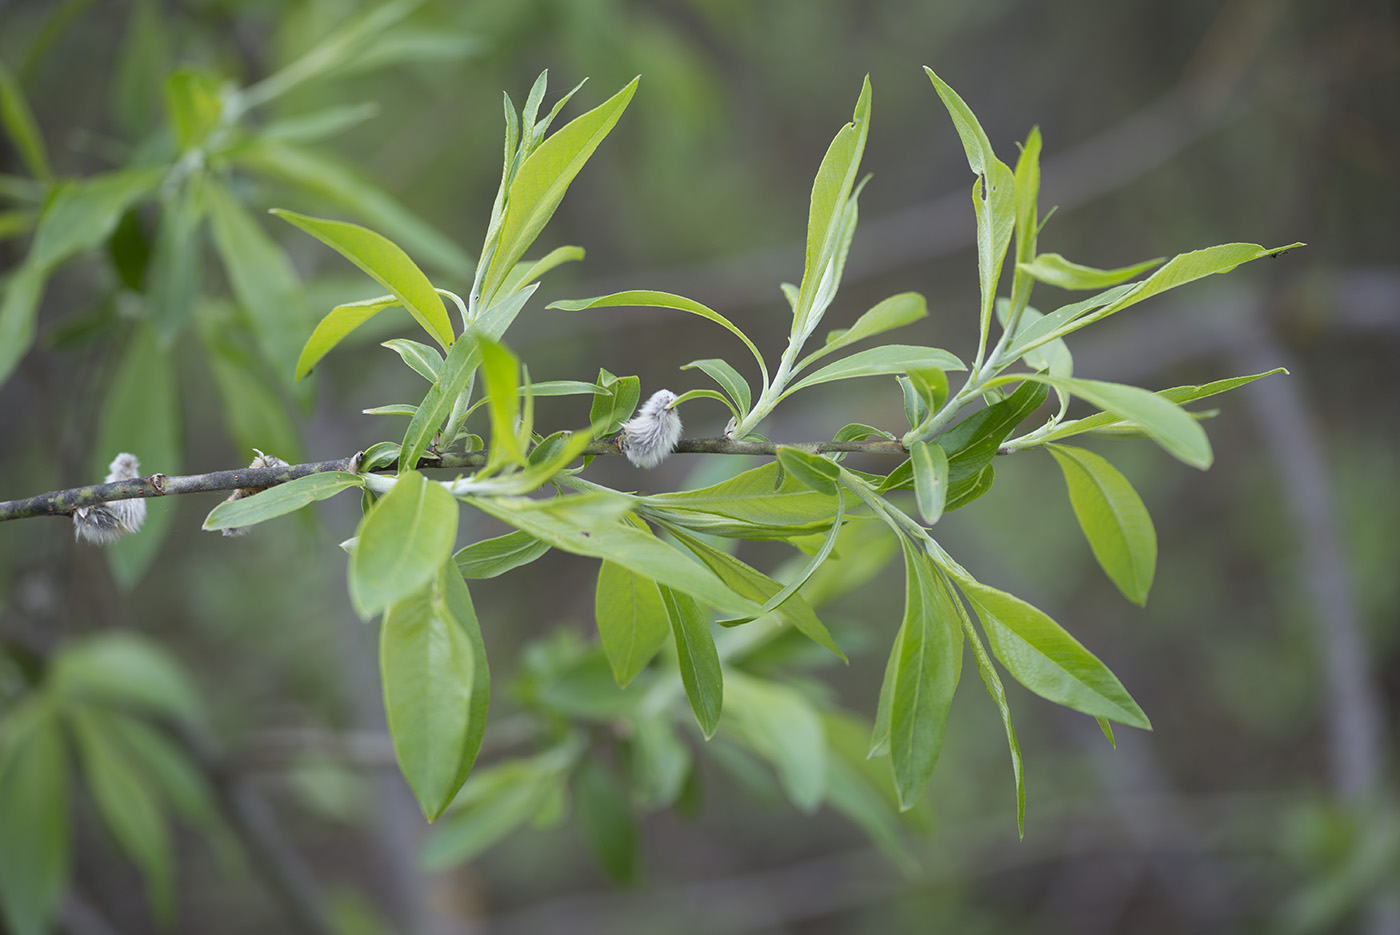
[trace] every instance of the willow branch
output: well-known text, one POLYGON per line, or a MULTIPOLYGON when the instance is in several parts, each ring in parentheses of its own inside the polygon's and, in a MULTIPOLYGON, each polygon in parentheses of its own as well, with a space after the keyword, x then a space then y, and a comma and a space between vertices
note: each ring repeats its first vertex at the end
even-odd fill
MULTIPOLYGON (((159 497, 195 493, 267 488, 311 474, 333 471, 357 471, 359 454, 350 458, 277 467, 245 468, 190 475, 167 475, 158 473, 134 479, 53 491, 26 498, 0 502, 0 521, 42 516, 70 515, 78 507, 126 499, 159 497)), ((734 441, 721 437, 681 439, 674 451, 681 454, 775 455, 779 444, 768 442, 734 441)), ((817 453, 857 453, 904 456, 908 454, 898 441, 878 441, 805 443, 794 446, 817 453)), ((416 466, 421 469, 440 468, 479 468, 487 463, 488 451, 422 457, 416 466)), ((585 456, 616 455, 621 452, 612 441, 594 441, 584 451, 585 456)), ((390 465, 376 470, 381 472, 396 469, 390 465)))

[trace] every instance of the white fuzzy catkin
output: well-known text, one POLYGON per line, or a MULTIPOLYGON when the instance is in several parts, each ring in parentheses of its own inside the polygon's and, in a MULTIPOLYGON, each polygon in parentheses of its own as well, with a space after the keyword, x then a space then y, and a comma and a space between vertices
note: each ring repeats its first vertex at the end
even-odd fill
MULTIPOLYGON (((136 498, 79 507, 72 513, 76 539, 82 539, 98 545, 108 545, 124 536, 138 531, 146 518, 146 504, 144 499, 136 498)), ((130 453, 119 453, 110 465, 106 483, 140 478, 138 459, 130 453)))
MULTIPOLYGON (((274 455, 266 454, 258 449, 253 449, 257 454, 250 464, 249 468, 289 467, 289 463, 274 455)), ((235 500, 255 494, 266 488, 240 488, 235 490, 233 494, 228 497, 226 502, 235 500)), ((230 527, 222 530, 223 536, 244 536, 248 531, 249 527, 230 527)))
POLYGON ((633 465, 644 468, 654 468, 668 457, 681 437, 682 425, 678 412, 668 408, 678 399, 671 391, 663 389, 656 392, 642 405, 634 417, 622 425, 617 445, 633 465))

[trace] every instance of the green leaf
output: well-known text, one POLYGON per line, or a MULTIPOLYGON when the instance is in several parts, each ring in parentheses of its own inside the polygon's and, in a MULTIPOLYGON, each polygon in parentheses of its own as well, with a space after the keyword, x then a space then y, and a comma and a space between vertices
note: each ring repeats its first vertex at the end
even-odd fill
POLYGON ((52 930, 70 873, 69 772, 62 727, 50 707, 34 697, 8 709, 0 736, 0 918, 14 935, 42 935, 52 930))
POLYGON ((135 709, 185 723, 203 720, 203 706, 184 670, 158 644, 132 633, 110 632, 75 639, 54 658, 49 683, 54 696, 69 701, 87 701, 97 706, 135 709))
POLYGON ((638 716, 633 723, 633 730, 629 739, 630 755, 628 766, 635 799, 641 808, 666 808, 676 803, 693 765, 689 748, 680 740, 669 716, 663 713, 638 716))
POLYGON ((549 551, 550 545, 521 530, 515 530, 505 535, 476 542, 458 551, 454 556, 460 572, 466 579, 482 579, 493 578, 534 561, 549 551))
POLYGON ((580 766, 574 784, 577 812, 583 833, 599 863, 614 881, 625 884, 636 880, 640 858, 640 835, 635 815, 617 783, 595 757, 589 757, 580 766))
POLYGON ((368 619, 430 582, 451 555, 458 522, 458 503, 442 486, 414 471, 401 471, 395 484, 374 506, 361 522, 357 531, 358 545, 350 560, 349 581, 352 602, 362 618, 368 619))
POLYGON ((889 747, 900 806, 903 811, 914 806, 931 776, 940 753, 948 711, 961 673, 962 649, 962 630, 951 596, 926 556, 905 541, 901 543, 904 549, 906 581, 904 618, 894 650, 897 655, 889 702, 889 747))
POLYGON ((1098 320, 1157 294, 1212 274, 1225 273, 1246 262, 1268 256, 1276 256, 1306 244, 1296 243, 1277 248, 1265 248, 1257 244, 1232 243, 1215 246, 1177 255, 1129 292, 1091 316, 1091 320, 1098 320))
POLYGON ((776 454, 777 463, 786 471, 806 486, 819 493, 831 496, 837 496, 837 481, 840 475, 840 468, 834 462, 817 454, 790 446, 778 446, 776 454))
POLYGON ((384 309, 399 306, 401 302, 396 296, 383 296, 352 303, 338 305, 319 322, 303 348, 296 365, 296 379, 300 380, 308 374, 330 350, 347 335, 384 309))
POLYGON ((441 431, 481 361, 481 349, 476 335, 469 331, 464 333, 449 351, 439 372, 437 380, 428 391, 405 432, 401 445, 399 472, 413 469, 435 435, 441 431))
POLYGON ((508 463, 526 464, 526 457, 517 434, 517 424, 520 417, 520 362, 514 354, 498 342, 482 338, 478 340, 482 361, 482 366, 491 424, 490 455, 487 468, 494 469, 508 463))
POLYGON ((391 293, 444 349, 453 343, 453 328, 441 298, 426 276, 401 248, 386 238, 360 225, 316 218, 281 209, 272 209, 272 213, 305 231, 339 252, 391 293))
POLYGON ((204 213, 203 190, 206 186, 202 175, 193 175, 174 193, 163 199, 149 269, 150 286, 148 297, 150 319, 154 322, 163 345, 168 347, 194 311, 200 291, 203 266, 203 238, 201 232, 204 213))
POLYGON ((37 180, 48 182, 52 177, 45 146, 34 115, 15 77, 4 64, 0 61, 0 121, 31 176, 37 180))
POLYGON ((1209 467, 1213 459, 1209 440, 1198 422, 1178 405, 1147 390, 1132 386, 1085 379, 1056 377, 1045 374, 1020 374, 1007 378, 998 378, 994 383, 1009 382, 1014 379, 1038 382, 1066 390, 1100 408, 1137 425, 1166 451, 1186 464, 1203 470, 1209 467))
POLYGON ((142 718, 106 712, 104 727, 142 769, 162 796, 178 814, 195 825, 204 833, 212 836, 225 834, 226 829, 219 824, 219 814, 211 786, 188 756, 169 735, 142 718))
POLYGON ((380 664, 387 721, 399 765, 429 822, 439 818, 466 779, 480 747, 487 717, 489 678, 485 649, 468 589, 451 561, 443 564, 434 581, 388 605, 380 633, 380 664))
POLYGON ((90 249, 105 241, 129 206, 153 190, 165 175, 164 167, 131 167, 59 185, 44 211, 28 259, 45 272, 79 252, 90 249))
MULTIPOLYGON (((97 440, 89 458, 93 481, 105 477, 110 461, 120 452, 131 452, 140 460, 142 473, 179 474, 181 467, 179 392, 174 371, 174 357, 161 348, 152 325, 138 326, 122 356, 103 405, 97 440)), ((147 500, 147 519, 142 529, 104 549, 114 576, 125 589, 134 585, 150 566, 173 523, 178 503, 160 497, 147 500)))
POLYGON ((465 502, 560 549, 571 553, 606 559, 653 580, 697 597, 724 613, 738 616, 754 614, 760 606, 736 594, 711 571, 651 534, 617 519, 631 502, 619 497, 571 496, 543 502, 511 497, 470 497, 465 502))
MULTIPOLYGON (((1199 386, 1185 385, 1157 391, 1156 395, 1178 405, 1187 402, 1219 394, 1239 387, 1265 377, 1280 373, 1288 374, 1285 368, 1276 368, 1264 373, 1225 379, 1199 386)), ((1043 441, 1048 442, 1086 432, 1115 427, 1123 424, 1117 415, 1111 412, 1100 412, 1082 419, 1065 422, 1044 437, 1043 441)))
POLYGON ((1034 259, 1039 231, 1038 214, 1038 200, 1041 175, 1039 161, 1042 145, 1042 140, 1038 127, 1033 127, 1018 157, 1014 173, 1016 196, 1015 236, 1016 240, 1016 265, 1010 306, 1024 311, 1033 285, 1031 278, 1019 265, 1034 259))
MULTIPOLYGON (((707 566, 734 592, 753 601, 765 603, 784 590, 778 583, 745 563, 717 549, 673 526, 667 525, 667 530, 707 566)), ((800 595, 795 594, 783 600, 773 611, 783 625, 792 627, 845 662, 847 658, 810 606, 800 595)), ((766 613, 763 607, 757 607, 736 617, 745 620, 754 619, 766 613)))
POLYGON ((635 376, 617 378, 607 371, 600 369, 598 383, 607 394, 593 399, 590 411, 590 424, 596 437, 611 436, 620 429, 621 424, 630 418, 640 398, 640 379, 635 376))
POLYGON ((222 105, 220 97, 221 81, 217 76, 193 68, 181 68, 169 74, 164 83, 164 94, 167 112, 174 128, 179 151, 183 153, 200 146, 217 126, 221 117, 222 105))
POLYGON ((555 301, 546 308, 573 311, 599 308, 640 306, 666 308, 687 312, 717 323, 739 338, 750 351, 760 368, 765 386, 768 382, 768 372, 762 356, 749 338, 736 326, 723 316, 699 302, 674 294, 650 290, 632 290, 589 299, 555 301))
POLYGON ((527 391, 535 397, 578 395, 607 395, 606 391, 593 384, 581 381, 567 380, 533 382, 520 388, 519 393, 523 394, 527 391))
POLYGON ((271 121, 257 131, 257 137, 264 141, 299 143, 314 142, 337 135, 379 114, 381 108, 376 102, 368 101, 359 103, 331 106, 305 114, 271 121))
POLYGON ((731 670, 724 684, 725 730, 732 730, 751 748, 773 764, 785 793, 800 811, 811 813, 821 804, 825 794, 828 774, 828 755, 824 726, 813 705, 802 695, 790 687, 731 670))
POLYGON ((823 383, 852 378, 904 373, 912 369, 935 367, 944 370, 960 371, 967 369, 963 362, 947 351, 937 348, 896 344, 877 347, 855 353, 822 367, 786 389, 780 398, 785 398, 802 389, 823 383))
POLYGON ((817 360, 835 351, 857 342, 911 323, 927 316, 927 305, 923 296, 917 293, 909 292, 892 296, 882 301, 860 316, 850 328, 831 332, 824 346, 810 354, 793 368, 793 373, 798 373, 817 360))
POLYGON ((1018 263, 1017 269, 1030 275, 1038 281, 1069 290, 1102 290, 1126 281, 1161 264, 1165 258, 1158 258, 1125 267, 1108 270, 1098 269, 1070 262, 1058 253, 1038 254, 1033 261, 1018 263))
POLYGON ((288 382, 301 375, 298 358, 298 344, 303 331, 299 279, 285 254, 260 227, 246 209, 220 183, 205 186, 204 194, 209 208, 213 240, 233 292, 251 324, 261 352, 279 378, 288 382))
POLYGON ((166 818, 146 776, 127 750, 118 743, 107 722, 112 715, 87 705, 67 710, 67 719, 72 729, 88 786, 104 823, 120 847, 139 867, 145 880, 148 899, 158 919, 169 925, 174 915, 174 853, 166 818))
POLYGON ((577 246, 562 246, 553 250, 537 261, 521 261, 501 289, 502 294, 510 294, 527 285, 536 282, 548 272, 565 263, 579 261, 585 258, 585 250, 577 246))
POLYGON ((980 176, 985 174, 988 166, 995 162, 996 158, 989 140, 975 115, 958 94, 929 68, 925 66, 925 71, 947 109, 961 140, 970 167, 973 173, 980 176))
POLYGON ((569 185, 616 123, 632 98, 640 78, 635 79, 607 101, 570 122, 538 146, 519 168, 509 186, 499 238, 482 283, 482 301, 490 305, 515 264, 534 241, 555 211, 569 185))
POLYGON ((977 612, 987 633, 992 651, 1018 681, 1037 694, 1051 701, 1097 717, 1101 716, 1135 727, 1151 729, 1149 720, 1112 672, 1081 644, 1043 612, 1014 596, 983 584, 956 569, 948 569, 977 612))
POLYGON ((367 221, 424 262, 461 278, 470 277, 474 264, 455 242, 411 212, 387 192, 365 178, 356 170, 320 152, 284 143, 257 141, 231 151, 230 158, 241 167, 287 182, 293 188, 341 206, 367 221))
POLYGON ((697 601, 689 595, 663 586, 660 591, 677 649, 677 659, 683 685, 692 710, 706 739, 712 737, 719 723, 723 704, 724 682, 719 657, 708 622, 697 601))
POLYGON ((768 538, 821 531, 829 527, 836 507, 835 494, 816 491, 793 476, 780 477, 777 462, 770 462, 710 486, 694 490, 654 495, 642 499, 648 508, 662 508, 673 521, 688 523, 692 517, 726 517, 747 525, 757 532, 766 528, 768 538))
POLYGON ((443 356, 434 348, 409 339, 398 338, 383 342, 381 345, 396 352, 407 365, 430 382, 436 382, 443 363, 443 356))
POLYGON ((1014 175, 1010 168, 998 160, 992 160, 988 173, 974 183, 972 195, 977 222, 978 262, 982 300, 981 333, 983 342, 988 332, 995 304, 997 288, 1005 257, 1016 222, 1017 206, 1014 175))
POLYGON ((698 368, 715 380, 728 395, 737 408, 736 418, 741 418, 751 409, 752 401, 750 387, 740 374, 726 361, 722 359, 713 358, 693 361, 681 367, 682 371, 698 368))
POLYGON ((531 759, 513 760, 474 772, 464 785, 453 808, 431 829, 421 855, 421 862, 428 870, 441 870, 471 859, 533 818, 542 810, 559 787, 560 770, 548 753, 531 759))
POLYGON ((834 293, 854 225, 854 200, 852 193, 869 130, 872 89, 867 74, 850 121, 838 131, 819 166, 811 191, 803 276, 795 303, 792 336, 804 336, 810 333, 834 293))
POLYGON ((1014 360, 1024 355, 1029 351, 1072 331, 1078 325, 1074 323, 1094 312, 1113 303, 1137 288, 1137 284, 1127 284, 1114 287, 1087 299, 1065 305, 1033 320, 1023 322, 1014 340, 1012 349, 1004 355, 1004 360, 1014 360))
POLYGON ((1048 449, 1062 469, 1075 514, 1097 560, 1106 573, 1124 595, 1139 605, 1144 605, 1153 580, 1157 553, 1157 541, 1151 518, 1141 499, 1126 478, 1102 457, 1083 449, 1049 444, 1048 449))
POLYGON ((46 273, 34 263, 24 263, 3 282, 3 297, 0 301, 0 385, 5 382, 33 343, 36 331, 36 317, 45 287, 46 273))
POLYGON ((910 447, 917 505, 924 523, 931 526, 937 523, 943 512, 948 490, 948 457, 940 446, 916 440, 910 447))
POLYGON ((954 595, 953 603, 961 621, 963 631, 971 648, 984 688, 997 706, 1001 716, 1008 743, 1013 769, 1013 775, 1017 805, 1017 823, 1019 837, 1024 837, 1025 790, 1023 760, 1003 684, 977 632, 959 600, 954 595))
POLYGON ((883 793, 889 785, 887 769, 884 763, 865 759, 864 736, 869 730, 856 719, 823 712, 830 753, 828 758, 825 800, 828 805, 858 825, 887 858, 904 872, 915 873, 919 866, 905 842, 897 808, 883 793))
POLYGON ((666 608, 656 582, 609 561, 603 561, 600 566, 595 594, 595 616, 603 648, 619 687, 625 688, 638 673, 644 669, 664 643, 669 633, 666 608))
MULTIPOLYGON (((232 338, 231 331, 205 319, 201 321, 207 360, 222 404, 226 428, 242 451, 257 449, 271 452, 293 464, 304 460, 298 432, 289 415, 287 407, 263 367, 232 338)), ((290 383, 292 370, 289 366, 284 373, 290 383)))
POLYGON ((364 487, 364 479, 361 475, 340 471, 326 471, 295 478, 247 497, 221 503, 212 510, 204 522, 203 528, 208 531, 249 526, 293 512, 319 500, 326 499, 346 489, 364 487))

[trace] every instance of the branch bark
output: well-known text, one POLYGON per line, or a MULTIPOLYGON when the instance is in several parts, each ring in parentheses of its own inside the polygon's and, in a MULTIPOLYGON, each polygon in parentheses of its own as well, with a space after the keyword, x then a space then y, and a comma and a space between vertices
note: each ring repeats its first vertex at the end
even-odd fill
MULTIPOLYGON (((315 473, 334 471, 355 471, 359 460, 358 455, 349 458, 277 467, 224 470, 202 474, 169 476, 158 473, 135 479, 59 490, 20 499, 0 502, 0 521, 43 516, 69 515, 78 507, 125 499, 158 497, 193 493, 230 491, 242 488, 265 488, 315 473)), ((775 455, 779 444, 769 442, 734 441, 721 437, 681 439, 674 451, 681 454, 775 455)), ((795 446, 818 453, 858 453, 905 456, 907 452, 898 441, 802 443, 795 446)), ((489 452, 480 451, 466 454, 450 454, 419 459, 418 468, 469 468, 485 466, 489 452)), ((618 455, 619 450, 612 441, 594 441, 585 450, 584 455, 618 455)))

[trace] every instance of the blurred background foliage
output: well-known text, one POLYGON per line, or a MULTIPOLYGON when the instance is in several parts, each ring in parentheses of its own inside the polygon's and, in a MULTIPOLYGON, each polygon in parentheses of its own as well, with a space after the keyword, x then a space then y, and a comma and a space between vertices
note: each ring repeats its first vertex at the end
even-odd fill
MULTIPOLYGON (((1400 14, 1385 0, 1223 0, 837 4, 794 0, 523 0, 507 3, 429 1, 372 35, 351 63, 248 111, 249 145, 222 158, 212 174, 295 268, 240 279, 202 218, 181 218, 179 190, 155 190, 48 280, 34 346, 0 388, 1 497, 94 482, 133 433, 148 439, 144 471, 207 471, 242 464, 254 443, 288 459, 345 457, 394 431, 358 411, 422 392, 377 341, 406 331, 407 317, 381 316, 300 386, 249 308, 248 288, 281 289, 293 345, 330 306, 378 291, 328 251, 264 215, 273 206, 357 220, 398 239, 443 287, 464 293, 499 174, 502 89, 519 102, 542 67, 562 89, 588 77, 573 114, 643 74, 634 105, 571 189, 540 245, 583 244, 589 257, 552 275, 510 338, 536 379, 591 379, 599 366, 680 392, 700 384, 680 363, 735 351, 719 331, 663 310, 549 313, 546 302, 638 286, 688 294, 736 320, 771 354, 788 330, 778 282, 798 278, 810 176, 867 72, 875 90, 862 217, 832 328, 897 290, 924 292, 932 312, 916 340, 968 354, 975 339, 976 276, 964 154, 919 65, 930 64, 969 100, 1004 159, 1034 123, 1045 136, 1043 203, 1060 205, 1041 246, 1105 268, 1230 240, 1311 246, 1144 306, 1074 342, 1078 375, 1162 387, 1285 366, 1293 370, 1225 398, 1210 429, 1217 464, 1201 476, 1140 441, 1100 443, 1143 494, 1161 537, 1160 568, 1147 610, 1129 607, 1093 564, 1049 457, 1007 458, 994 492, 940 524, 940 538, 977 576, 1023 595, 1061 621, 1112 667, 1154 720, 1154 734, 1120 730, 1114 751, 1091 723, 1010 687, 1028 771, 1027 836, 1018 842, 1001 724, 968 684, 958 693, 914 866, 900 870, 832 810, 804 816, 787 805, 767 768, 716 740, 676 809, 644 816, 636 886, 615 890, 591 858, 583 821, 520 830, 468 865, 426 871, 417 863, 425 829, 384 737, 372 631, 356 622, 345 598, 338 542, 353 531, 357 511, 335 500, 313 524, 287 518, 236 541, 198 532, 208 501, 153 503, 145 555, 113 559, 73 543, 67 523, 33 520, 0 525, 0 705, 13 706, 40 660, 131 632, 151 639, 182 666, 204 712, 186 728, 213 800, 192 805, 173 840, 178 928, 205 932, 318 931, 318 913, 343 932, 837 932, 918 930, 1076 932, 1394 931, 1400 852, 1392 779, 1400 682, 1400 446, 1396 446, 1400 289, 1393 231, 1400 212, 1400 14), (164 289, 180 288, 190 318, 143 353, 137 325, 164 289), (175 286, 146 282, 173 263, 175 286)), ((177 67, 249 88, 381 4, 341 0, 0 0, 0 59, 34 112, 55 178, 70 179, 180 158, 163 89, 177 67)), ((532 749, 515 712, 535 704, 540 674, 583 657, 592 642, 592 563, 552 553, 531 567, 473 587, 497 681, 483 765, 532 749)), ((138 875, 89 799, 72 812, 75 870, 61 925, 70 932, 143 931, 155 924, 138 875)), ((869 715, 902 600, 895 566, 823 611, 853 665, 811 671, 845 707, 869 715)), ((849 420, 898 427, 901 398, 892 379, 811 391, 763 426, 769 438, 818 441, 849 420)), ((13 293, 42 193, 26 153, 0 149, 0 269, 13 293)), ((709 482, 736 466, 677 456, 652 477, 611 462, 592 469, 617 487, 709 482)), ((578 401, 541 400, 539 425, 580 425, 578 401)), ((718 433, 725 415, 692 406, 688 434, 718 433)), ((607 737, 588 800, 607 802, 607 737)))

